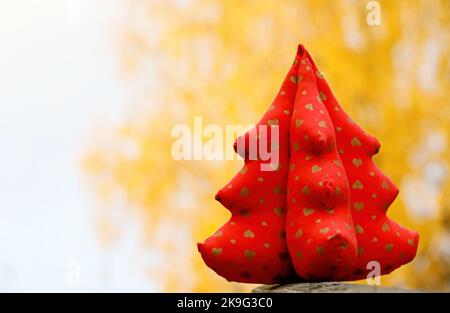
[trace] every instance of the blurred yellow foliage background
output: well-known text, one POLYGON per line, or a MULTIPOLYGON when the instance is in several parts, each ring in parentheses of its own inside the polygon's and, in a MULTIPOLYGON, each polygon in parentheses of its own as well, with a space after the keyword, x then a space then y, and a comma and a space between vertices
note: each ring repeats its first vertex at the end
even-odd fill
POLYGON ((205 266, 196 250, 196 242, 204 239, 228 219, 229 212, 214 200, 214 193, 231 179, 240 167, 242 161, 174 161, 171 156, 171 129, 175 124, 193 125, 193 117, 201 115, 204 124, 249 124, 257 122, 274 97, 293 59, 298 42, 305 44, 326 77, 340 103, 357 123, 379 139, 383 147, 375 159, 376 163, 400 188, 400 195, 387 212, 393 219, 421 233, 421 239, 418 255, 414 261, 381 280, 383 284, 425 289, 450 289, 450 155, 449 38, 450 1, 445 0, 421 1, 417 0, 379 1, 382 25, 367 25, 368 1, 345 0, 221 1, 192 0, 164 1, 128 0, 126 4, 126 24, 117 36, 123 78, 133 92, 135 104, 126 122, 117 129, 104 127, 95 135, 90 153, 86 156, 84 164, 103 203, 100 233, 105 245, 114 243, 117 234, 109 223, 113 211, 110 207, 116 197, 122 197, 127 205, 123 209, 137 215, 145 235, 143 248, 156 250, 162 258, 157 262, 149 261, 149 278, 158 282, 164 291, 248 291, 250 286, 226 282, 205 266))

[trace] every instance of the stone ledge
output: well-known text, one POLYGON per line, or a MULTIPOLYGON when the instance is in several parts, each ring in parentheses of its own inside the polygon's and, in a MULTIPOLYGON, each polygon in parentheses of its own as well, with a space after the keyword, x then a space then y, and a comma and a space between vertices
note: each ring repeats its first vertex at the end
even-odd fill
POLYGON ((419 292, 421 291, 403 289, 399 288, 378 286, 373 286, 361 284, 352 284, 336 282, 322 282, 320 283, 296 283, 281 285, 266 285, 260 286, 252 290, 253 293, 390 293, 419 292))

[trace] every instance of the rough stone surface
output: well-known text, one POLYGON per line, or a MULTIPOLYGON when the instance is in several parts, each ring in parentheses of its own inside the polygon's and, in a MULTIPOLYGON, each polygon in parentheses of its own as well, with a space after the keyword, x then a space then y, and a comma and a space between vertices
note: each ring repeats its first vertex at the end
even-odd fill
POLYGON ((361 284, 353 284, 334 282, 323 282, 319 283, 296 283, 281 285, 264 285, 253 289, 252 293, 381 293, 419 292, 414 290, 409 290, 397 288, 377 286, 373 286, 361 284))

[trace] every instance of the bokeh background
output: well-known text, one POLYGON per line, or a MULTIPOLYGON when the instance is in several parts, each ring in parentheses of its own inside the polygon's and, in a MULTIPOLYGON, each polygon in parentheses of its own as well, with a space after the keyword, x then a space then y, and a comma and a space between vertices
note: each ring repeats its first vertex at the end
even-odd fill
POLYGON ((393 219, 421 233, 419 252, 414 261, 382 279, 384 285, 431 290, 450 290, 450 58, 450 0, 420 0, 377 1, 381 11, 381 25, 368 25, 368 1, 356 0, 211 1, 203 0, 0 0, 0 250, 0 291, 247 291, 255 286, 225 282, 205 266, 196 250, 196 243, 207 237, 229 217, 228 211, 214 200, 214 195, 239 169, 242 161, 173 161, 170 151, 173 141, 169 131, 177 124, 193 125, 193 117, 200 116, 205 124, 254 124, 270 104, 293 59, 298 42, 304 43, 325 75, 339 101, 358 123, 380 140, 382 148, 375 162, 400 188, 400 195, 387 212, 393 219))

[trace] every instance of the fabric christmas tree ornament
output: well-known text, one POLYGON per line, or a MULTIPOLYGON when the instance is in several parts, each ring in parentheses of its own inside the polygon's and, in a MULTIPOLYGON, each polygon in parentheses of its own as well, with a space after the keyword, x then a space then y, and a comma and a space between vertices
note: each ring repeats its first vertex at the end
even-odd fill
POLYGON ((255 128, 238 139, 234 146, 236 151, 245 159, 245 165, 241 170, 215 197, 231 212, 231 219, 202 244, 197 245, 205 263, 220 275, 230 281, 253 283, 279 283, 292 278, 295 273, 303 281, 344 280, 354 280, 366 278, 369 272, 378 267, 381 275, 387 274, 413 259, 417 251, 419 234, 397 224, 386 216, 386 211, 398 194, 398 189, 374 164, 371 157, 379 151, 380 145, 375 138, 365 133, 342 109, 306 49, 300 44, 294 63, 273 103, 255 128), (269 148, 278 150, 279 162, 266 164, 263 160, 254 158, 251 143, 266 137, 269 148), (279 132, 278 141, 269 135, 274 131, 271 125, 276 125, 279 132), (260 125, 268 125, 267 135, 261 132, 260 125), (271 171, 262 170, 261 165, 271 166, 271 171))
POLYGON ((249 132, 238 138, 234 146, 236 151, 244 158, 245 164, 238 174, 222 189, 216 195, 216 199, 231 212, 231 219, 218 230, 202 244, 198 244, 198 249, 205 263, 219 275, 230 281, 271 284, 282 282, 294 274, 287 247, 285 235, 287 177, 289 162, 289 128, 291 120, 292 108, 297 88, 298 55, 295 59, 275 99, 257 125, 249 132), (277 163, 255 159, 254 155, 259 156, 259 151, 252 151, 250 143, 255 141, 259 144, 260 138, 266 138, 268 145, 262 144, 270 150, 278 150, 279 159, 277 163), (279 134, 277 140, 271 141, 272 126, 277 126, 279 134), (266 125, 267 136, 259 133, 265 128, 260 125, 266 125), (271 166, 270 170, 263 170, 262 165, 271 166))

